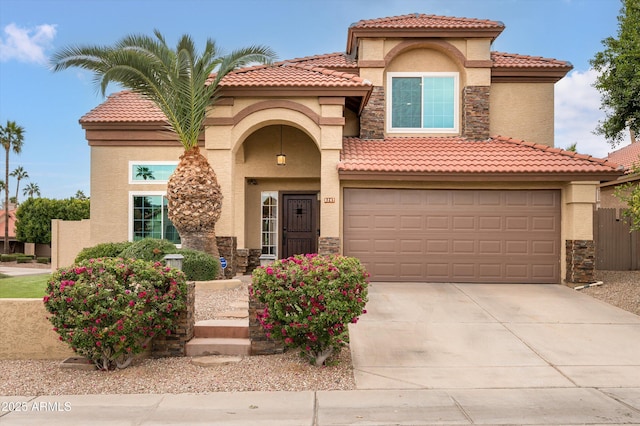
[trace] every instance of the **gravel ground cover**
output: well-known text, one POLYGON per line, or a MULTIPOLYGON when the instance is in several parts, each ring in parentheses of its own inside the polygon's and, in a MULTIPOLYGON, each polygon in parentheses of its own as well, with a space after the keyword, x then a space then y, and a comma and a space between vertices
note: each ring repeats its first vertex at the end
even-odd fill
MULTIPOLYGON (((112 372, 86 371, 59 368, 59 361, 22 360, 18 361, 0 361, 0 396, 24 395, 30 396, 45 395, 162 393, 197 393, 257 391, 348 390, 355 389, 350 353, 348 348, 342 348, 335 365, 319 368, 310 365, 298 356, 297 351, 290 351, 283 354, 267 356, 245 357, 239 363, 209 367, 202 367, 192 364, 191 358, 140 359, 129 368, 112 372)), ((595 278, 605 283, 601 286, 587 288, 579 291, 640 316, 640 271, 598 271, 595 278)), ((241 287, 226 291, 196 290, 196 320, 220 318, 221 312, 238 309, 233 304, 246 299, 247 287, 246 281, 241 287)))
MULTIPOLYGON (((36 360, 0 361, 0 395, 6 396, 73 395, 87 394, 192 393, 255 391, 351 390, 355 388, 350 352, 347 346, 338 355, 334 364, 319 368, 311 365, 300 357, 298 351, 289 351, 283 354, 264 356, 244 357, 239 363, 207 367, 195 366, 189 357, 136 360, 128 369, 109 372, 87 371, 60 368, 60 361, 36 360)), ((240 287, 226 291, 196 290, 196 321, 221 318, 220 313, 239 310, 231 305, 247 299, 247 282, 240 287)))
POLYGON ((595 286, 586 288, 579 291, 598 299, 640 316, 640 271, 597 271, 595 276, 596 280, 604 282, 601 286, 595 286))

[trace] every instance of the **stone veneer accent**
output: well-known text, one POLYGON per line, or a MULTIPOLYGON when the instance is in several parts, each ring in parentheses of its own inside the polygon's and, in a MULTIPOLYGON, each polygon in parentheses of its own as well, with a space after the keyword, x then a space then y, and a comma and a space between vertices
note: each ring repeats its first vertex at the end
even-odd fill
POLYGON ((318 244, 318 254, 322 255, 335 254, 340 254, 340 237, 320 237, 318 244))
POLYGON ((179 315, 177 327, 171 335, 159 336, 152 340, 151 345, 151 356, 156 358, 163 357, 174 357, 185 356, 185 346, 187 342, 193 338, 195 322, 195 282, 187 282, 187 302, 186 310, 182 311, 179 315))
POLYGON ((489 107, 490 103, 489 97, 490 93, 490 86, 466 86, 463 91, 463 113, 462 136, 472 140, 487 140, 490 136, 489 107))
POLYGON ((594 282, 595 260, 595 245, 593 240, 566 240, 566 281, 572 283, 589 283, 594 282))
POLYGON ((251 343, 251 355, 267 355, 280 353, 284 352, 284 347, 283 343, 267 337, 265 332, 258 319, 257 314, 265 309, 265 304, 258 302, 254 296, 250 285, 249 290, 249 336, 251 343))
POLYGON ((360 119, 360 138, 365 139, 384 139, 385 100, 384 88, 380 86, 374 86, 368 102, 362 112, 360 119))
POLYGON ((225 258, 227 262, 227 267, 224 272, 224 277, 222 278, 229 279, 235 277, 236 273, 236 263, 237 241, 237 237, 217 236, 216 239, 218 247, 219 255, 225 258))
POLYGON ((236 259, 236 275, 250 275, 254 269, 260 265, 260 261, 261 249, 248 249, 237 249, 235 257, 236 259))

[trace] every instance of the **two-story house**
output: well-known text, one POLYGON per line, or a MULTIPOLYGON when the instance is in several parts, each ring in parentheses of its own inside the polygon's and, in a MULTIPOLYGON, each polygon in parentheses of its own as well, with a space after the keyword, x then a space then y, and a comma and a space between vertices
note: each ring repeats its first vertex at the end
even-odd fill
MULTIPOLYGON (((317 55, 237 70, 223 79, 220 98, 206 120, 201 144, 218 178, 224 195, 222 216, 216 227, 219 244, 233 271, 256 265, 258 256, 283 258, 301 252, 339 253, 360 258, 376 281, 551 283, 591 280, 593 271, 592 208, 599 182, 617 178, 621 174, 611 162, 554 148, 554 84, 573 67, 566 61, 491 51, 492 43, 505 28, 500 21, 415 14, 359 21, 348 28, 346 52, 317 55)), ((65 235, 87 235, 81 245, 154 237, 180 241, 166 214, 165 186, 183 148, 165 129, 164 117, 151 103, 128 91, 114 94, 80 120, 91 148, 91 219, 79 226, 86 232, 73 232, 72 225, 57 224, 54 261, 69 264, 75 254, 65 235)))

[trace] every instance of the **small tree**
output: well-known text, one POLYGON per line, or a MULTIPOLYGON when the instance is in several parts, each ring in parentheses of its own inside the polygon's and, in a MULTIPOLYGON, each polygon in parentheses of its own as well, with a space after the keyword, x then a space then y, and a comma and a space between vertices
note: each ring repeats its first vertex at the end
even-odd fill
POLYGON ((44 198, 29 198, 20 205, 16 212, 16 237, 19 241, 46 244, 51 242, 51 219, 72 220, 80 220, 89 218, 90 210, 90 201, 70 198, 63 200, 59 200, 44 198))
POLYGON ((603 40, 604 50, 597 53, 590 63, 594 69, 600 73, 594 85, 602 94, 601 102, 606 114, 605 120, 599 123, 595 133, 605 136, 613 146, 617 145, 623 138, 626 129, 630 128, 635 134, 640 134, 640 74, 637 67, 640 62, 640 0, 622 0, 622 6, 618 19, 618 38, 610 37, 603 40))

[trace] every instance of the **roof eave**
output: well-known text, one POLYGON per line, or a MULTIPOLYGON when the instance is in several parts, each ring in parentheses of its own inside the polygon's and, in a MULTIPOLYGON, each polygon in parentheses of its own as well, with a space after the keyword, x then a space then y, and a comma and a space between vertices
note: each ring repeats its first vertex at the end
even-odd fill
POLYGON ((552 172, 548 173, 502 173, 480 172, 476 173, 462 172, 448 172, 444 173, 424 172, 400 172, 366 171, 338 170, 339 174, 341 180, 399 180, 418 181, 422 180, 437 181, 448 181, 481 182, 489 181, 494 182, 506 182, 525 181, 546 182, 555 181, 559 182, 576 181, 598 181, 600 182, 614 180, 620 175, 619 172, 599 172, 587 173, 583 172, 569 173, 552 172))
POLYGON ((498 67, 493 67, 491 71, 491 79, 492 83, 497 82, 547 82, 554 83, 565 77, 567 73, 573 69, 573 66, 566 66, 562 67, 555 67, 551 68, 547 67, 510 67, 506 68, 498 67))

